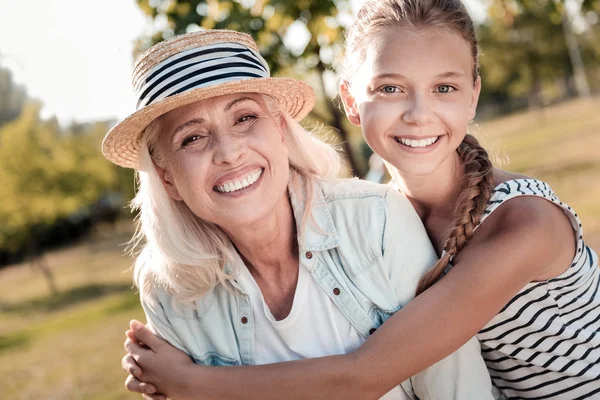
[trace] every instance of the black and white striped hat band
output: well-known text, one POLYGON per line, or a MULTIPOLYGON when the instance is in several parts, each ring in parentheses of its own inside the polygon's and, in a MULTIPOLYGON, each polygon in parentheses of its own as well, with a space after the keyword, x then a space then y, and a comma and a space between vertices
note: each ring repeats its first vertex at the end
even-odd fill
POLYGON ((180 52, 162 61, 141 78, 134 89, 138 98, 137 110, 174 95, 198 88, 207 87, 226 82, 236 81, 259 78, 267 78, 271 75, 266 61, 255 51, 238 43, 219 43, 214 45, 204 46, 200 49, 192 49, 180 52))

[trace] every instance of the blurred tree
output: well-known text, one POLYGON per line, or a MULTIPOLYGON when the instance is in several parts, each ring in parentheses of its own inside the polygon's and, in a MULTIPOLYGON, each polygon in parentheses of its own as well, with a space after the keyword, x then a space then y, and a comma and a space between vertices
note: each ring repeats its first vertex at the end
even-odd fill
POLYGON ((24 103, 27 97, 25 89, 21 86, 17 85, 13 80, 11 71, 5 68, 0 65, 0 126, 16 118, 21 112, 24 103))
POLYGON ((45 262, 36 236, 35 231, 73 214, 84 207, 94 203, 100 196, 115 185, 116 170, 104 160, 99 150, 101 138, 107 130, 106 124, 97 123, 71 130, 62 129, 55 119, 41 120, 40 115, 41 103, 34 101, 29 101, 18 118, 0 128, 0 185, 3 195, 0 207, 0 248, 16 251, 25 248, 33 265, 45 274, 52 293, 57 291, 51 272, 45 262))
MULTIPOLYGON (((270 67, 273 75, 283 72, 288 76, 295 75, 306 77, 319 94, 321 99, 334 96, 330 88, 334 76, 334 63, 343 51, 343 30, 341 21, 350 15, 350 5, 348 0, 227 0, 223 1, 209 0, 137 0, 139 7, 148 15, 154 19, 156 32, 152 37, 140 39, 137 48, 139 52, 168 37, 203 28, 230 29, 249 33, 254 37, 270 67)), ((363 169, 357 160, 358 153, 353 150, 351 144, 352 140, 342 109, 330 100, 319 103, 311 117, 336 130, 342 141, 349 165, 355 175, 360 175, 363 169)))
MULTIPOLYGON (((483 102, 487 97, 508 98, 528 94, 530 106, 538 106, 542 103, 541 92, 544 83, 557 81, 566 77, 573 77, 574 86, 568 78, 568 85, 578 96, 589 96, 589 90, 583 65, 580 48, 572 28, 570 13, 566 9, 565 0, 543 0, 539 1, 523 0, 492 0, 489 4, 487 21, 479 29, 480 40, 483 51, 481 62, 484 78, 483 102)), ((585 0, 578 3, 574 0, 573 5, 583 12, 589 12, 598 7, 598 0, 585 0)))

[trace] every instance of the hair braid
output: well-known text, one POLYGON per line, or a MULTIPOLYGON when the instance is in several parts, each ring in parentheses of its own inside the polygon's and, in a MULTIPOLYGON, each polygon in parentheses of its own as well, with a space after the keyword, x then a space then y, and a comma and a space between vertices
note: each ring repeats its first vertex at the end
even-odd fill
POLYGON ((460 183, 460 194, 455 205, 453 228, 445 244, 445 252, 443 256, 421 279, 418 285, 416 295, 420 294, 436 282, 439 277, 443 274, 451 258, 463 249, 471 238, 474 230, 479 223, 485 210, 493 188, 492 164, 486 151, 472 135, 467 134, 457 150, 462 162, 464 173, 460 183))

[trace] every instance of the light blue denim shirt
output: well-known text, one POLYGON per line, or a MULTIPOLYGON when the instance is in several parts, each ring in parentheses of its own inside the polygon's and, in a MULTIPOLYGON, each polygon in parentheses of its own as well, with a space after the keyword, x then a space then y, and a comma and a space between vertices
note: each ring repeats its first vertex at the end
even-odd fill
MULTIPOLYGON (((409 302, 414 296, 419 279, 436 260, 436 255, 420 219, 408 200, 391 187, 354 179, 317 181, 311 202, 312 216, 304 225, 299 239, 300 262, 314 277, 318 283, 363 338, 367 338, 391 315, 409 302)), ((197 300, 194 307, 176 307, 168 294, 158 290, 155 303, 142 301, 148 320, 158 334, 193 358, 196 363, 208 365, 255 365, 254 322, 250 300, 234 279, 230 283, 235 290, 228 290, 223 286, 217 286, 197 300)), ((457 352, 412 378, 413 391, 422 399, 491 399, 491 385, 489 376, 480 355, 479 344, 474 339, 457 352)), ((290 189, 290 197, 297 225, 301 227, 306 201, 290 189)), ((412 397, 411 382, 407 381, 402 385, 412 397)))

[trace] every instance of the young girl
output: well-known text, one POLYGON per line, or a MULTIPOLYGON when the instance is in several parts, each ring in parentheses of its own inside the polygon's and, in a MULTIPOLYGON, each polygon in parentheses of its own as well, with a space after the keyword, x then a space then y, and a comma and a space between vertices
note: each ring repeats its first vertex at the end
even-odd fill
MULTIPOLYGON (((420 282, 419 296, 393 316, 353 354, 259 366, 216 368, 194 365, 135 322, 129 336, 148 345, 152 350, 143 349, 128 339, 127 346, 143 371, 137 375, 142 382, 159 383, 155 389, 168 395, 171 388, 185 384, 190 398, 290 399, 295 398, 375 398, 422 369, 443 358, 477 334, 490 375, 500 395, 511 398, 548 399, 600 399, 600 274, 597 255, 582 241, 582 227, 575 211, 560 201, 546 183, 494 168, 476 139, 466 133, 469 123, 474 117, 481 84, 478 72, 477 45, 472 22, 460 0, 367 0, 347 34, 347 69, 340 89, 349 121, 361 126, 367 143, 387 162, 396 185, 417 210, 441 259, 420 282), (161 379, 173 365, 183 366, 177 378, 161 379)), ((135 369, 131 357, 124 357, 124 367, 135 369)), ((130 380, 130 389, 141 390, 136 380, 130 380)))

